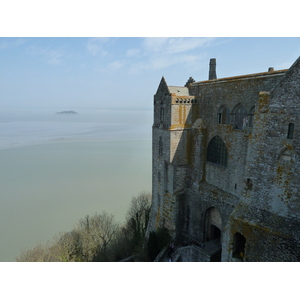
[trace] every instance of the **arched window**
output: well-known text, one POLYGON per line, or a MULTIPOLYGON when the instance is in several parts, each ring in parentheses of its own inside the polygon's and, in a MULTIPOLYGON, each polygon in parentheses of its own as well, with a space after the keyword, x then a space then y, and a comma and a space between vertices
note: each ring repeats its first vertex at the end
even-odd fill
POLYGON ((241 233, 236 232, 233 237, 233 254, 232 252, 233 257, 234 257, 242 261, 244 260, 245 249, 246 239, 241 233))
POLYGON ((207 152, 207 161, 213 163, 226 167, 227 165, 228 156, 226 146, 222 139, 218 136, 214 136, 216 137, 212 138, 208 145, 207 152))
POLYGON ((220 111, 218 115, 218 123, 221 124, 228 124, 229 126, 230 122, 230 111, 228 107, 224 106, 220 109, 220 111))
POLYGON ((243 105, 239 104, 234 111, 234 120, 233 127, 234 129, 238 129, 243 130, 247 126, 248 120, 247 113, 243 105))
POLYGON ((253 127, 254 116, 255 106, 253 106, 250 110, 250 112, 248 116, 248 127, 253 127))
POLYGON ((293 139, 294 125, 294 123, 290 123, 288 127, 288 130, 287 139, 293 139))

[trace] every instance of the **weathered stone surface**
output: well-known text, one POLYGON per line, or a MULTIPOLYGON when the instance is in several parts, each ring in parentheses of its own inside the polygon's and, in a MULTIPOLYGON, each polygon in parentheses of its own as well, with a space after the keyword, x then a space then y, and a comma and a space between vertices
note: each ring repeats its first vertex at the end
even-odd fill
MULTIPOLYGON (((234 77, 195 82, 191 80, 183 87, 171 87, 162 79, 154 98, 153 151, 153 191, 152 208, 148 232, 164 225, 169 229, 178 243, 185 243, 192 240, 200 243, 218 241, 222 250, 221 261, 300 261, 300 243, 300 129, 300 58, 287 70, 274 71, 234 77), (207 161, 208 145, 212 145, 210 150, 215 163, 207 161), (217 140, 224 142, 226 153, 223 147, 217 140)), ((182 261, 202 259, 191 247, 181 253, 182 261)), ((213 259, 220 256, 212 254, 213 259)))

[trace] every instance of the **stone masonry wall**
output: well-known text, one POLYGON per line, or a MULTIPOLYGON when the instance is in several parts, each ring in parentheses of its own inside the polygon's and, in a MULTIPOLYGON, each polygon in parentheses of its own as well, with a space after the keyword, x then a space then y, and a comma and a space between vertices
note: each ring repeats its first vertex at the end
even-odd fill
MULTIPOLYGON (((300 187, 300 58, 289 70, 273 71, 249 75, 191 83, 185 89, 178 87, 169 88, 163 78, 154 97, 153 154, 153 199, 149 230, 165 225, 179 241, 188 240, 204 241, 219 236, 218 230, 213 234, 214 226, 220 230, 220 242, 222 247, 221 261, 240 261, 234 255, 236 244, 235 235, 239 234, 246 240, 242 260, 247 261, 300 261, 300 243, 300 187), (228 155, 227 165, 220 165, 206 161, 208 143, 216 136, 220 137, 225 144, 228 155), (234 123, 236 107, 243 106, 253 122, 251 126, 235 129, 234 123), (227 124, 219 124, 221 108, 227 106, 230 112, 227 124)), ((197 259, 197 254, 181 254, 182 260, 197 259)))
POLYGON ((255 116, 255 126, 253 129, 253 136, 249 153, 248 175, 251 176, 253 183, 253 190, 250 197, 245 197, 245 203, 251 196, 251 202, 261 209, 267 209, 272 213, 285 217, 292 218, 300 218, 300 205, 299 201, 300 193, 299 188, 300 174, 300 86, 300 60, 293 66, 286 75, 282 83, 270 93, 261 93, 259 100, 259 108, 255 116), (294 124, 293 138, 287 138, 288 130, 290 122, 294 124))
MULTIPOLYGON (((192 88, 192 93, 196 93, 199 98, 199 117, 203 122, 207 132, 207 135, 205 139, 207 144, 203 148, 204 153, 199 155, 205 159, 207 146, 210 140, 217 135, 225 142, 228 153, 228 166, 224 168, 205 161, 205 180, 210 183, 221 188, 225 191, 234 195, 240 196, 245 186, 245 179, 244 172, 246 161, 249 138, 251 138, 251 131, 246 131, 233 129, 233 125, 218 124, 217 119, 220 108, 225 105, 229 108, 233 115, 234 108, 241 103, 249 113, 252 107, 256 105, 261 90, 269 91, 283 78, 284 72, 271 72, 266 74, 253 77, 241 77, 236 79, 220 80, 214 80, 201 83, 195 83, 192 88)), ((198 174, 194 173, 194 180, 200 178, 198 174)))

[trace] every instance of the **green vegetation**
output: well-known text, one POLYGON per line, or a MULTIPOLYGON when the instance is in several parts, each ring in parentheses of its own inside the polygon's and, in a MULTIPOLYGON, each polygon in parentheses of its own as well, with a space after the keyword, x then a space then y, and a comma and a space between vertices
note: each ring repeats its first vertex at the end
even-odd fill
POLYGON ((170 236, 166 228, 161 228, 155 232, 151 232, 147 241, 145 237, 145 234, 149 219, 151 207, 151 193, 142 192, 137 197, 133 197, 126 216, 126 220, 123 225, 119 225, 115 220, 113 215, 104 211, 100 214, 96 213, 92 216, 88 215, 81 219, 74 227, 72 231, 61 233, 45 245, 39 244, 28 250, 22 251, 15 261, 22 262, 116 262, 126 258, 131 257, 130 261, 153 261, 158 253, 167 245, 170 240, 170 236))

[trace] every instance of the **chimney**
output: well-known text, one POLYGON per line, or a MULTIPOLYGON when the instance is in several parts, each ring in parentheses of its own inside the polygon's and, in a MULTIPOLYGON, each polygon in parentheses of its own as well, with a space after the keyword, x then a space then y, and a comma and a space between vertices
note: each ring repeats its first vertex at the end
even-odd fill
POLYGON ((216 79, 217 79, 216 70, 216 60, 217 59, 213 58, 211 60, 210 58, 209 74, 209 80, 216 79))

